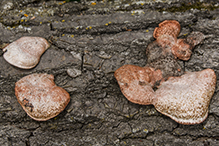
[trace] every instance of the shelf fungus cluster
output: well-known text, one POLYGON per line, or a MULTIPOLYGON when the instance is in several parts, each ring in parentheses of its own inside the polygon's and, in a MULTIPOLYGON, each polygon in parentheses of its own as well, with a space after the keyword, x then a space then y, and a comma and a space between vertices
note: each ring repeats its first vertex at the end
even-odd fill
MULTIPOLYGON (((40 121, 45 121, 50 119, 58 115, 62 111, 63 111, 69 102, 70 101, 70 97, 67 91, 62 88, 55 85, 54 80, 54 76, 46 74, 31 74, 21 79, 15 83, 15 94, 19 103, 28 115, 35 120, 40 121)), ((34 67, 39 63, 41 55, 49 48, 49 44, 46 39, 39 37, 21 37, 21 38, 10 44, 3 49, 4 53, 5 52, 3 56, 7 62, 8 62, 12 65, 22 69, 30 69, 34 67)))
POLYGON ((52 118, 56 116, 62 111, 63 111, 69 102, 70 101, 70 97, 67 91, 66 91, 62 88, 55 85, 54 81, 54 77, 53 75, 45 74, 32 74, 27 76, 26 76, 19 80, 15 85, 15 94, 19 103, 28 115, 35 120, 40 121, 45 121, 52 118))
POLYGON ((148 59, 146 67, 141 67, 133 65, 125 65, 116 70, 114 75, 117 80, 121 90, 125 97, 131 102, 144 105, 153 104, 158 111, 179 123, 188 125, 201 123, 207 118, 208 112, 208 107, 212 96, 213 96, 216 84, 216 77, 215 72, 211 69, 206 69, 202 71, 194 72, 183 72, 181 66, 177 63, 177 59, 183 60, 187 60, 190 58, 193 48, 197 45, 204 39, 204 35, 200 32, 192 32, 186 39, 177 39, 180 32, 180 24, 174 20, 166 20, 159 24, 159 27, 155 28, 153 35, 156 40, 147 46, 146 51, 148 59))
POLYGON ((10 63, 10 64, 19 68, 26 69, 30 69, 36 66, 40 60, 41 55, 46 51, 49 46, 49 44, 46 39, 39 37, 21 37, 21 38, 10 44, 2 50, 5 52, 3 56, 6 61, 10 63))

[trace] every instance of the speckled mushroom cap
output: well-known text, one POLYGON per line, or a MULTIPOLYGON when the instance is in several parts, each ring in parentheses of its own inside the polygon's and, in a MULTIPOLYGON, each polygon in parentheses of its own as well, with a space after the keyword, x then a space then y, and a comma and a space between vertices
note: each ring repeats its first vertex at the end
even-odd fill
POLYGON ((197 124, 203 122, 206 118, 208 114, 208 108, 211 98, 214 93, 216 82, 216 77, 215 72, 211 69, 206 69, 202 71, 198 72, 190 72, 183 75, 179 77, 169 77, 167 81, 163 81, 159 87, 155 92, 153 89, 153 83, 158 80, 162 79, 161 72, 153 70, 153 68, 140 67, 132 65, 125 65, 115 71, 115 76, 117 80, 121 90, 125 97, 130 101, 134 103, 146 105, 153 104, 158 111, 174 120, 179 123, 188 125, 193 124, 197 124))
POLYGON ((33 74, 26 76, 19 80, 15 85, 15 94, 19 103, 28 115, 35 120, 40 121, 45 121, 52 118, 56 116, 62 111, 63 111, 69 102, 70 101, 70 97, 68 93, 62 88, 55 85, 54 81, 54 77, 53 75, 45 74, 33 74))
POLYGON ((6 61, 15 66, 24 69, 30 69, 36 66, 38 63, 42 54, 46 51, 49 46, 49 44, 46 39, 39 37, 23 37, 8 45, 3 51, 6 51, 3 56, 4 57, 6 61))
POLYGON ((154 96, 154 91, 152 88, 157 80, 160 80, 162 77, 162 72, 159 70, 155 71, 153 68, 145 67, 141 67, 133 65, 124 65, 115 71, 114 75, 117 80, 119 85, 122 92, 128 100, 134 103, 146 105, 152 104, 152 103, 154 96))
POLYGON ((208 108, 211 98, 214 93, 216 82, 216 77, 215 72, 211 69, 206 69, 199 72, 193 72, 187 73, 179 77, 172 77, 162 84, 156 92, 156 99, 153 100, 153 103, 156 109, 163 114, 168 116, 174 120, 179 123, 188 125, 193 124, 197 124, 203 122, 207 118, 208 112, 208 108))
POLYGON ((161 36, 165 35, 175 37, 173 38, 177 38, 178 34, 179 35, 181 27, 180 26, 179 22, 175 20, 166 20, 162 22, 159 25, 159 27, 156 27, 153 34, 153 37, 156 39, 161 36))

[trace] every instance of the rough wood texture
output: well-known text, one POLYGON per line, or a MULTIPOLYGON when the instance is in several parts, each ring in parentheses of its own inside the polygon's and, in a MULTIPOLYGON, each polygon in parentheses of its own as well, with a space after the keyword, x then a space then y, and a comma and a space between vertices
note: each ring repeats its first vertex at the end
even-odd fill
POLYGON ((188 61, 174 61, 180 66, 183 71, 200 71, 207 68, 212 68, 219 77, 219 67, 218 63, 219 57, 219 33, 218 29, 219 19, 218 0, 204 0, 200 1, 182 0, 178 1, 174 0, 158 1, 159 0, 151 1, 145 0, 144 3, 130 2, 128 6, 126 2, 98 1, 92 5, 90 1, 75 4, 75 2, 63 3, 63 1, 21 0, 1 0, 0 10, 0 47, 4 44, 10 43, 24 36, 34 36, 46 38, 51 45, 49 49, 42 55, 39 63, 33 69, 27 70, 18 69, 5 61, 3 57, 3 50, 0 51, 0 145, 26 146, 44 145, 48 146, 57 145, 103 145, 107 146, 118 145, 136 145, 140 146, 165 145, 218 145, 219 129, 219 104, 218 83, 209 107, 209 115, 203 123, 191 126, 179 124, 170 118, 160 113, 151 105, 140 105, 129 102, 121 92, 118 84, 113 75, 115 70, 126 64, 130 64, 142 67, 148 64, 145 50, 149 43, 155 40, 153 37, 153 31, 163 20, 177 20, 181 26, 181 31, 177 39, 183 39, 189 35, 193 31, 201 31, 205 36, 205 40, 193 49, 191 57, 188 61), (14 89, 15 83, 23 77, 35 73, 45 73, 54 75, 54 80, 56 85, 63 88, 70 94, 71 100, 65 109, 56 117, 44 122, 36 121, 29 117, 17 101, 14 89), (73 76, 68 76, 74 74, 76 69, 82 72, 73 76))

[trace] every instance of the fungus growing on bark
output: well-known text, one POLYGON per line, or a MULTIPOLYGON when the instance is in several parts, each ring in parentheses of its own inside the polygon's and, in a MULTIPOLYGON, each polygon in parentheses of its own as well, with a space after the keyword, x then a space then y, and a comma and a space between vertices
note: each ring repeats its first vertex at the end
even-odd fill
POLYGON ((154 92, 153 87, 156 82, 157 81, 162 79, 162 74, 160 70, 156 70, 156 72, 153 68, 145 67, 141 67, 133 65, 125 65, 116 70, 114 75, 116 78, 123 94, 124 94, 127 99, 134 103, 136 103, 146 105, 151 104, 153 100, 154 96, 154 92))
POLYGON ((174 38, 177 38, 180 32, 181 27, 180 26, 179 22, 178 22, 174 20, 166 20, 162 22, 159 25, 159 27, 156 27, 153 34, 153 37, 156 39, 165 35, 170 36, 174 38))
POLYGON ((200 44, 201 41, 204 40, 204 35, 200 32, 192 32, 187 38, 181 39, 177 39, 178 36, 180 32, 180 25, 177 21, 173 20, 165 20, 159 24, 159 27, 155 28, 153 35, 156 39, 154 42, 150 43, 146 49, 147 59, 147 67, 151 67, 155 69, 156 70, 158 69, 162 71, 163 78, 171 76, 179 76, 183 74, 183 71, 181 67, 177 62, 177 58, 185 61, 189 59, 191 55, 192 51, 192 50, 196 45, 200 44))
POLYGON ((166 81, 162 83, 155 93, 155 98, 152 103, 158 111, 165 115, 169 116, 172 119, 179 123, 188 125, 201 123, 207 118, 208 112, 208 108, 211 98, 214 94, 216 82, 216 77, 215 72, 211 69, 207 69, 197 72, 189 72, 179 77, 171 77, 166 81))
POLYGON ((6 51, 3 56, 4 57, 6 61, 15 66, 24 69, 30 69, 36 66, 38 63, 42 54, 46 51, 49 46, 49 44, 46 39, 39 37, 23 37, 10 44, 2 50, 5 51, 6 51))
POLYGON ((206 69, 202 71, 196 72, 189 72, 179 77, 168 77, 167 81, 163 81, 162 83, 156 91, 153 90, 153 84, 156 80, 161 78, 161 74, 159 70, 155 71, 151 68, 140 67, 132 65, 126 65, 116 70, 115 75, 121 90, 125 97, 130 101, 134 103, 145 105, 153 104, 157 110, 163 114, 168 116, 177 122, 183 124, 197 124, 203 122, 206 118, 208 114, 208 108, 211 98, 214 93, 216 82, 216 75, 212 69, 206 69), (154 74, 156 78, 151 74, 154 74))
POLYGON ((146 52, 148 60, 148 63, 145 67, 141 67, 133 65, 125 65, 116 70, 114 75, 117 80, 121 90, 125 97, 130 101, 134 103, 145 105, 153 104, 158 111, 168 116, 177 122, 183 124, 197 124, 203 122, 206 118, 208 114, 208 107, 216 85, 216 77, 215 72, 211 69, 206 69, 202 71, 184 73, 181 67, 178 63, 176 59, 188 60, 190 57, 194 46, 198 44, 204 39, 204 35, 199 32, 192 32, 186 39, 176 39, 180 31, 180 26, 178 22, 174 20, 165 20, 155 30, 153 35, 157 40, 148 45, 146 52))
POLYGON ((54 81, 54 77, 53 75, 45 74, 32 74, 27 76, 26 76, 19 80, 15 85, 15 94, 19 103, 28 115, 35 120, 40 121, 45 121, 52 118, 56 116, 62 111, 63 111, 69 102, 70 101, 70 97, 67 91, 66 91, 62 88, 55 85, 54 81))

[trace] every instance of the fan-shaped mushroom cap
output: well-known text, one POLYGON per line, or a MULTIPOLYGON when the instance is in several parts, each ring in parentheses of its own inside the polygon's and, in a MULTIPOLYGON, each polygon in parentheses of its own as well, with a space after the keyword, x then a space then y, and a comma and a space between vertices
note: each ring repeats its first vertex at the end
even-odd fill
POLYGON ((156 92, 156 99, 153 100, 153 103, 156 109, 163 114, 168 116, 177 122, 183 124, 197 124, 203 122, 207 118, 208 112, 208 108, 211 98, 214 93, 216 82, 216 77, 215 72, 211 69, 206 69, 199 72, 191 72, 181 76, 182 77, 172 77, 162 84, 156 92))
POLYGON ((179 22, 175 20, 166 20, 162 22, 159 25, 159 27, 156 27, 153 34, 153 37, 157 39, 159 37, 163 35, 169 35, 175 38, 177 38, 178 34, 179 35, 181 27, 180 26, 179 22))
POLYGON ((116 70, 116 71, 114 75, 117 80, 119 85, 122 92, 128 100, 134 103, 142 104, 145 105, 152 104, 152 101, 154 97, 154 91, 152 88, 155 83, 159 80, 162 79, 162 74, 160 70, 154 71, 154 69, 153 68, 145 67, 141 67, 133 65, 125 65, 116 70))
POLYGON ((29 116, 35 120, 40 121, 45 121, 54 117, 58 115, 66 107, 70 100, 70 97, 68 93, 62 88, 55 85, 54 81, 54 77, 53 75, 45 74, 33 74, 26 76, 19 80, 15 85, 15 94, 19 103, 20 103, 22 107, 29 116))
POLYGON ((40 59, 40 57, 45 51, 49 46, 49 44, 46 39, 39 37, 23 37, 8 45, 3 51, 6 51, 3 56, 4 57, 6 61, 15 66, 24 69, 30 69, 36 66, 38 63, 40 59))

